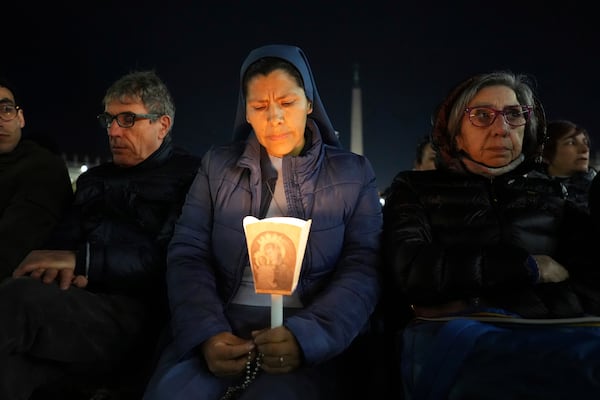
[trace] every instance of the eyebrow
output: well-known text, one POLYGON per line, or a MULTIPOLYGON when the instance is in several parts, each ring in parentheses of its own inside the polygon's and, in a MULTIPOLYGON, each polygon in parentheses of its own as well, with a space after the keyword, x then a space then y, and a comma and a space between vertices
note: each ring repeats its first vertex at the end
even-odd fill
POLYGON ((489 108, 502 111, 506 109, 507 108, 520 107, 524 106, 521 104, 509 104, 504 106, 500 109, 498 109, 492 104, 487 103, 483 104, 479 104, 475 103, 477 105, 466 106, 469 108, 489 108))
POLYGON ((558 140, 564 140, 573 139, 579 136, 583 136, 586 140, 588 137, 583 132, 579 131, 580 132, 573 132, 573 133, 563 137, 560 139, 558 140))
POLYGON ((9 104, 13 105, 15 104, 13 100, 9 98, 1 98, 0 100, 0 104, 9 104))

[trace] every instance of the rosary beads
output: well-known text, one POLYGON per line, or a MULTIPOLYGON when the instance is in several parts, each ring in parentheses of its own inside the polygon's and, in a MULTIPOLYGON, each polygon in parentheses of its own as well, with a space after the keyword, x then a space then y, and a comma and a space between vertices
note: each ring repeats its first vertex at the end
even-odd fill
POLYGON ((253 364, 252 352, 249 352, 246 364, 245 371, 245 376, 243 381, 240 385, 234 386, 230 386, 227 390, 225 394, 221 398, 221 400, 232 400, 237 393, 240 392, 250 385, 254 380, 259 372, 262 363, 263 353, 258 353, 253 364))

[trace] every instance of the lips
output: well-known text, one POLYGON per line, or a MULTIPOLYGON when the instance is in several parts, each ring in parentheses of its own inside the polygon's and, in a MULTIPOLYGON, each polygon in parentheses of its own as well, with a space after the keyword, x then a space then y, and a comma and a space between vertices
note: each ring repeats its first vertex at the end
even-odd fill
POLYGON ((289 137, 289 134, 285 133, 281 134, 279 134, 271 135, 267 136, 268 139, 274 141, 280 141, 285 139, 289 137))
POLYGON ((488 151, 495 152, 504 152, 509 151, 511 150, 507 147, 503 146, 496 146, 492 147, 488 147, 486 150, 488 151))

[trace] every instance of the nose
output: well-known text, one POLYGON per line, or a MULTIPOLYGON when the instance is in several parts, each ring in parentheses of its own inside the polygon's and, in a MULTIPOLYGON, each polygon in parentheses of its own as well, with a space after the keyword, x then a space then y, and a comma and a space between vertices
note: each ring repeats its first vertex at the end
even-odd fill
POLYGON ((510 132, 511 127, 506 120, 505 116, 502 114, 497 114, 496 118, 493 123, 492 126, 495 131, 495 133, 504 136, 508 136, 510 132))
POLYGON ((120 126, 117 124, 115 120, 112 120, 106 129, 109 137, 117 136, 121 136, 122 131, 120 126))
POLYGON ((281 107, 279 105, 275 104, 271 104, 268 108, 268 118, 270 123, 274 125, 280 124, 283 118, 283 111, 281 107))

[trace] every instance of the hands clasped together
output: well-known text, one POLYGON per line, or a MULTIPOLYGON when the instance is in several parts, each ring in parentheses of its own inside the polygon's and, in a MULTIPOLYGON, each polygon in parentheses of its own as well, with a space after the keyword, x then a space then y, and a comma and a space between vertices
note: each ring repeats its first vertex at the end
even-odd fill
POLYGON ((41 280, 45 283, 49 284, 58 281, 60 288, 64 290, 68 289, 72 285, 81 288, 87 287, 88 279, 82 275, 75 275, 76 256, 75 252, 67 250, 33 250, 28 254, 13 272, 13 277, 18 277, 28 275, 33 278, 41 280))
POLYGON ((261 369, 268 373, 280 374, 289 372, 299 367, 301 363, 301 355, 299 346, 293 334, 284 326, 275 327, 252 332, 253 340, 243 339, 228 332, 222 332, 208 339, 201 347, 203 355, 211 372, 217 376, 228 376, 244 374, 249 354, 251 354, 252 360, 261 354, 261 369))

